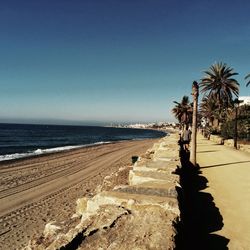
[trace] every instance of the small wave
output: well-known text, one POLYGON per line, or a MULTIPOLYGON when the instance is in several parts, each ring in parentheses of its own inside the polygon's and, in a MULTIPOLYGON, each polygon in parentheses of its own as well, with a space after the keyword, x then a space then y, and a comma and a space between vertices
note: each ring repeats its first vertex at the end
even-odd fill
POLYGON ((44 154, 47 154, 59 152, 66 151, 74 149, 88 147, 98 145, 113 143, 109 141, 105 142, 101 141, 102 142, 97 142, 95 143, 82 145, 68 146, 57 147, 53 148, 45 149, 37 149, 33 151, 25 153, 17 153, 4 155, 0 155, 0 161, 5 161, 17 159, 29 157, 36 156, 44 154))

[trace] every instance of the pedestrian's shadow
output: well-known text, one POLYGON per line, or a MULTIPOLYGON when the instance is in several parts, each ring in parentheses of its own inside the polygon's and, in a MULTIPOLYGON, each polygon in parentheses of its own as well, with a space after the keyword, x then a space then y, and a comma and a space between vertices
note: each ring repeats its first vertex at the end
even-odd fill
POLYGON ((183 147, 180 141, 180 153, 181 167, 177 167, 176 174, 180 175, 180 182, 181 188, 178 188, 178 197, 181 214, 181 219, 177 226, 176 249, 210 249, 223 250, 228 249, 227 245, 230 240, 226 238, 213 233, 223 228, 223 219, 218 209, 213 201, 212 195, 201 191, 207 187, 208 180, 202 175, 198 165, 194 166, 189 160, 190 154, 183 149, 183 147))

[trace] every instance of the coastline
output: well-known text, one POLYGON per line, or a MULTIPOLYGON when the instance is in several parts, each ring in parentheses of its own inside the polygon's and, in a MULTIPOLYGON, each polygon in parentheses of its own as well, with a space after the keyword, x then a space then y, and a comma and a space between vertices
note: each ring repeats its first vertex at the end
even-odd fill
MULTIPOLYGON (((12 124, 12 127, 8 127, 9 124, 0 124, 1 125, 5 125, 4 129, 6 130, 8 140, 3 143, 0 148, 0 163, 14 160, 23 159, 40 156, 82 148, 105 144, 114 143, 132 140, 161 139, 169 133, 166 131, 155 129, 120 128, 89 126, 78 126, 83 130, 76 132, 70 130, 71 126, 51 125, 49 130, 43 135, 41 135, 41 128, 48 125, 12 124), (139 133, 129 132, 130 131, 135 131, 137 130, 142 130, 146 132, 151 130, 159 133, 156 135, 139 133), (111 130, 106 131, 107 128, 120 130, 125 129, 126 133, 120 133, 115 132, 112 137, 110 134, 111 130), (64 138, 62 130, 59 135, 54 135, 54 129, 56 128, 60 129, 64 128, 66 134, 64 138), (38 135, 39 140, 29 140, 26 134, 38 135), (16 126, 17 132, 13 134, 13 126, 16 126), (91 139, 96 133, 98 134, 97 138, 91 139), (63 140, 62 143, 54 143, 54 141, 58 141, 63 140), (82 137, 80 142, 78 136, 82 137), (108 138, 106 138, 106 133, 108 133, 108 138), (89 140, 85 138, 89 136, 89 140), (65 139, 67 143, 65 145, 65 139)), ((0 133, 0 136, 7 136, 0 133)))
POLYGON ((141 155, 159 139, 148 139, 146 140, 133 140, 82 148, 56 153, 21 159, 10 161, 1 162, 0 172, 2 179, 0 190, 1 205, 0 216, 1 231, 0 234, 0 247, 3 246, 7 249, 12 247, 19 248, 27 244, 30 237, 41 234, 45 224, 53 220, 62 220, 66 217, 70 217, 75 211, 75 203, 77 198, 86 196, 89 197, 93 196, 98 185, 102 183, 104 177, 116 171, 121 167, 131 165, 131 157, 134 155, 141 155))
POLYGON ((106 142, 99 142, 90 144, 82 145, 78 145, 52 148, 42 149, 38 149, 31 152, 23 153, 17 153, 6 155, 0 155, 0 157, 1 157, 11 156, 17 154, 24 154, 24 156, 22 156, 14 158, 15 157, 12 158, 1 160, 1 158, 0 159, 0 168, 2 164, 3 165, 6 165, 6 163, 22 161, 27 159, 27 160, 39 157, 45 157, 49 155, 58 154, 76 150, 80 150, 85 148, 103 146, 101 145, 109 144, 113 144, 118 142, 120 141, 108 141, 106 142), (36 153, 34 152, 38 150, 45 151, 42 153, 36 153), (61 150, 56 150, 59 149, 61 150))

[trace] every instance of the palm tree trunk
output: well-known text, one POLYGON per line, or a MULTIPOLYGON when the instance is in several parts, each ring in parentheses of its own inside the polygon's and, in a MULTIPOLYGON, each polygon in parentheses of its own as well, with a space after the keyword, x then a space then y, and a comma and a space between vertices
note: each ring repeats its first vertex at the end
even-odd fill
POLYGON ((198 84, 197 82, 193 82, 192 88, 193 102, 193 114, 192 127, 191 144, 190 161, 195 167, 196 165, 196 150, 197 144, 196 140, 197 134, 197 115, 198 101, 198 97, 199 93, 198 84))

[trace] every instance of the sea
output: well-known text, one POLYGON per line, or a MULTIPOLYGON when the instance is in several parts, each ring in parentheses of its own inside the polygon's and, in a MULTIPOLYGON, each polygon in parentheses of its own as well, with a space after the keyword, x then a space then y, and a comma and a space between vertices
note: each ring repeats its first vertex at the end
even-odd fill
POLYGON ((33 156, 69 150, 77 148, 85 147, 127 140, 141 140, 149 138, 159 138, 165 136, 166 132, 144 129, 120 128, 92 126, 82 126, 48 125, 14 124, 0 124, 0 161, 4 161, 33 156))

